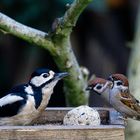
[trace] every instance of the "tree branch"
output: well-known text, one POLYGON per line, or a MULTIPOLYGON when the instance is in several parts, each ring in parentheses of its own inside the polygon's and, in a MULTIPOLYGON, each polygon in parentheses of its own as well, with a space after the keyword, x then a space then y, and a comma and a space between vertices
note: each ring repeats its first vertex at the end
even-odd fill
POLYGON ((92 0, 75 0, 71 5, 70 7, 66 12, 63 18, 63 28, 67 27, 71 27, 72 29, 73 25, 74 27, 76 23, 79 16, 87 6, 91 1, 92 3, 92 0))
POLYGON ((39 46, 44 46, 44 44, 47 44, 48 47, 45 46, 45 48, 49 50, 49 52, 51 48, 52 50, 53 45, 51 41, 52 40, 47 39, 48 34, 46 33, 32 28, 24 25, 20 23, 1 13, 0 14, 0 29, 3 30, 3 31, 18 37, 30 43, 33 43, 39 46))
POLYGON ((92 0, 75 0, 70 6, 70 7, 65 13, 63 17, 59 19, 58 24, 58 26, 56 26, 56 33, 59 34, 66 36, 71 33, 72 29, 75 25, 78 19, 78 18, 80 15, 90 2, 92 2, 92 0))
POLYGON ((81 13, 85 8, 92 0, 75 0, 71 5, 69 9, 67 10, 62 18, 55 20, 55 32, 53 36, 52 35, 52 40, 54 43, 55 48, 57 48, 56 52, 56 56, 53 57, 56 63, 60 70, 68 71, 70 74, 70 76, 69 77, 65 79, 65 87, 67 103, 68 106, 77 106, 82 104, 86 104, 88 100, 87 101, 88 94, 85 90, 85 88, 87 85, 87 81, 85 81, 84 77, 79 65, 73 52, 71 47, 70 38, 70 34, 77 21, 78 18, 81 13))
POLYGON ((72 106, 76 106, 80 105, 85 104, 87 103, 87 99, 85 93, 86 93, 85 88, 87 84, 87 82, 84 78, 82 72, 78 63, 71 47, 70 38, 70 34, 77 21, 78 18, 81 13, 85 8, 92 0, 75 0, 68 10, 65 13, 63 17, 58 20, 55 21, 53 28, 53 34, 48 35, 48 34, 37 30, 26 26, 17 22, 14 20, 1 13, 0 14, 0 29, 3 29, 2 30, 25 40, 28 42, 36 44, 38 46, 43 47, 49 51, 56 63, 59 69, 63 71, 68 71, 70 75, 69 77, 65 79, 64 84, 65 85, 66 97, 67 105, 72 106))

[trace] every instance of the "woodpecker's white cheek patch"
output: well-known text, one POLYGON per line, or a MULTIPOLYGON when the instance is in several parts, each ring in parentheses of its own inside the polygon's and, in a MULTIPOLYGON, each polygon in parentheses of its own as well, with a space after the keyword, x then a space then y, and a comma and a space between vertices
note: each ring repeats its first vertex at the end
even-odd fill
POLYGON ((17 101, 23 100, 23 98, 19 96, 8 94, 10 95, 5 96, 0 99, 0 105, 1 107, 8 104, 11 104, 17 101))
POLYGON ((55 73, 52 71, 49 72, 50 76, 54 76, 55 73))
POLYGON ((50 71, 49 74, 49 76, 45 78, 43 76, 44 73, 43 73, 39 76, 37 76, 31 79, 31 83, 37 87, 38 87, 45 83, 51 79, 53 78, 55 73, 52 71, 50 71))
POLYGON ((25 87, 25 92, 29 94, 33 94, 33 91, 31 86, 30 85, 27 87, 25 87))

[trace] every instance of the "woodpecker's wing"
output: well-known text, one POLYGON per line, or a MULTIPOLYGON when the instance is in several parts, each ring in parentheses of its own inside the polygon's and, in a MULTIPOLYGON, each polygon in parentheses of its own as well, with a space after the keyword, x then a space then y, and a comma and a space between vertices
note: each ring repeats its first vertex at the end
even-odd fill
POLYGON ((16 115, 22 108, 26 103, 26 99, 22 96, 20 96, 20 93, 16 93, 16 94, 14 93, 10 93, 12 94, 9 94, 1 98, 0 99, 0 117, 10 117, 16 115))
POLYGON ((135 110, 135 111, 140 113, 140 102, 132 95, 131 95, 129 91, 125 92, 121 92, 121 96, 120 101, 125 105, 133 110, 135 110))
POLYGON ((28 86, 28 84, 21 84, 23 85, 19 85, 12 88, 9 92, 10 93, 19 93, 24 92, 26 86, 28 86))
POLYGON ((26 86, 28 85, 26 84, 21 84, 23 85, 19 85, 14 87, 7 92, 6 92, 2 95, 0 95, 0 98, 5 96, 9 94, 10 93, 22 93, 26 91, 24 91, 26 86))

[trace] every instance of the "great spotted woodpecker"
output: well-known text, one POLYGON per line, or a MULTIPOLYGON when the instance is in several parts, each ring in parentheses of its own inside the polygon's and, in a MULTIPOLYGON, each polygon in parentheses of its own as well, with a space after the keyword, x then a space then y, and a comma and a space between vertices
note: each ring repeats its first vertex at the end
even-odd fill
POLYGON ((37 117, 44 111, 46 107, 53 92, 53 90, 58 81, 64 77, 68 75, 68 73, 67 72, 61 73, 56 73, 51 70, 47 69, 37 69, 36 71, 32 73, 31 78, 27 84, 23 84, 16 87, 10 90, 4 97, 0 98, 0 125, 27 125, 32 124, 37 117))

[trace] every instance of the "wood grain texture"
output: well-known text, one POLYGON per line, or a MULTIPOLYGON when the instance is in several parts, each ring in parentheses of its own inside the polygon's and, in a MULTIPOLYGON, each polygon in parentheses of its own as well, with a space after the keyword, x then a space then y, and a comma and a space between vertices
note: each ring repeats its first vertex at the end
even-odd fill
MULTIPOLYGON (((62 122, 64 116, 68 111, 72 109, 73 108, 47 108, 47 110, 43 112, 41 116, 37 119, 37 124, 33 126, 0 126, 0 139, 7 140, 56 140, 123 140, 125 139, 124 135, 124 131, 125 127, 122 125, 113 125, 109 124, 97 126, 70 126, 63 125, 62 122)), ((115 111, 109 108, 96 108, 99 112, 101 119, 106 120, 104 121, 109 122, 110 111, 115 111)))
POLYGON ((47 126, 42 125, 44 126, 14 126, 5 127, 1 128, 0 126, 0 139, 7 139, 27 140, 46 140, 44 139, 51 140, 124 140, 124 127, 116 126, 102 126, 98 127, 82 126, 70 126, 72 127, 66 126, 51 126, 45 125, 47 126))

